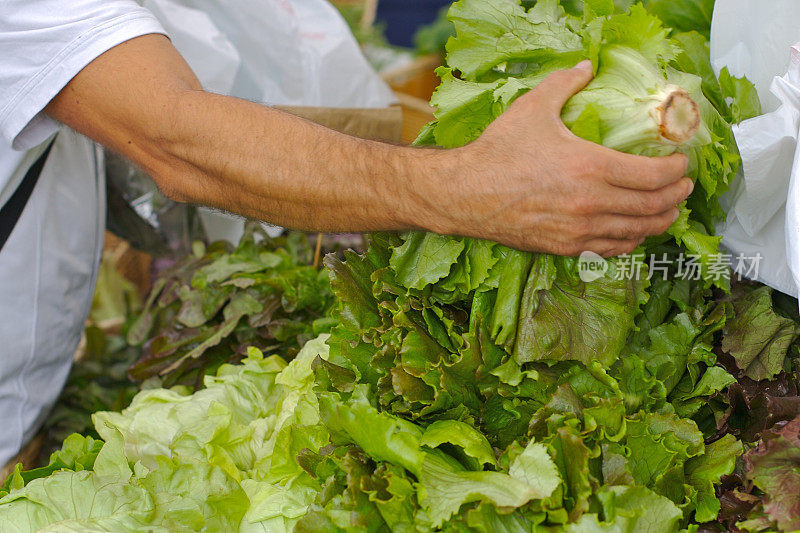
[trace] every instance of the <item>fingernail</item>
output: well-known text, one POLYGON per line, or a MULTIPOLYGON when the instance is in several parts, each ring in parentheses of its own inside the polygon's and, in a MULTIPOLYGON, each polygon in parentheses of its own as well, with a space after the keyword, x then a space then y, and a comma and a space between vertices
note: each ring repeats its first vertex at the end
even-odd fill
POLYGON ((673 217, 673 223, 679 219, 681 213, 679 209, 675 209, 673 217))
POLYGON ((577 69, 583 70, 591 72, 593 69, 592 62, 589 60, 584 60, 577 64, 575 67, 577 69))
POLYGON ((687 197, 693 193, 695 186, 694 182, 690 179, 689 178, 688 191, 687 197))

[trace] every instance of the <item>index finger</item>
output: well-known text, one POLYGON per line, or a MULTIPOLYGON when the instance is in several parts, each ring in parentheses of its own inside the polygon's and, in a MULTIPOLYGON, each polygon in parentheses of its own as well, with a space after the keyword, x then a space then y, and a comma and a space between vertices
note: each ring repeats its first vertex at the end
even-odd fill
POLYGON ((606 153, 606 180, 610 185, 618 187, 637 190, 650 191, 661 189, 685 177, 688 165, 688 158, 682 154, 675 154, 664 157, 649 157, 626 154, 607 149, 610 154, 606 153))

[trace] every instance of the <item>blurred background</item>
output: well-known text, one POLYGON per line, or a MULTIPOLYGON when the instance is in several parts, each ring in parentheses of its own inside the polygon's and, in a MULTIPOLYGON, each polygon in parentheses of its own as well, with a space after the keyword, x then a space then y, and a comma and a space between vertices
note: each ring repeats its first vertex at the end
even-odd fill
POLYGON ((452 4, 447 0, 381 0, 378 5, 377 14, 377 21, 384 26, 386 37, 389 43, 395 46, 408 47, 414 47, 414 37, 419 29, 434 22, 443 8, 452 4))

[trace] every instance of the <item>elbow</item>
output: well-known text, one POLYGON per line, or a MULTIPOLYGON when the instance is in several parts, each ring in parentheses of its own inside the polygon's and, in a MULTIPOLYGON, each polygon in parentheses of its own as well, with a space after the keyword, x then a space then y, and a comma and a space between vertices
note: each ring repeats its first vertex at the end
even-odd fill
POLYGON ((187 161, 176 154, 163 139, 145 136, 139 139, 138 146, 131 155, 131 159, 151 177, 164 195, 171 200, 182 203, 195 203, 200 201, 193 186, 198 182, 197 169, 187 161))
POLYGON ((127 157, 153 180, 159 189, 168 199, 181 203, 190 203, 196 200, 192 195, 188 185, 192 180, 190 176, 191 168, 184 162, 160 148, 157 143, 141 142, 135 143, 128 143, 127 148, 130 149, 122 154, 127 157))
MULTIPOLYGON (((165 196, 174 201, 182 203, 197 203, 202 201, 200 184, 204 174, 191 161, 187 156, 191 151, 191 143, 186 136, 180 134, 181 128, 174 127, 174 121, 180 121, 179 117, 172 116, 169 122, 152 121, 148 129, 141 131, 138 137, 140 152, 149 173, 165 196)), ((175 95, 170 107, 174 109, 181 109, 181 103, 187 95, 195 93, 191 90, 179 92, 175 95)))
POLYGON ((162 193, 170 200, 180 203, 193 203, 198 200, 192 193, 187 185, 190 180, 185 171, 182 171, 173 167, 165 166, 166 168, 152 169, 148 172, 162 193))
POLYGON ((151 177, 165 196, 174 201, 184 203, 202 202, 200 186, 204 173, 191 161, 192 145, 193 141, 185 126, 187 113, 183 111, 197 91, 191 88, 181 90, 165 91, 162 95, 164 112, 121 122, 104 144, 128 158, 151 177))
POLYGON ((161 183, 157 182, 159 188, 166 197, 171 200, 178 203, 194 203, 192 197, 179 187, 175 187, 170 184, 161 183))

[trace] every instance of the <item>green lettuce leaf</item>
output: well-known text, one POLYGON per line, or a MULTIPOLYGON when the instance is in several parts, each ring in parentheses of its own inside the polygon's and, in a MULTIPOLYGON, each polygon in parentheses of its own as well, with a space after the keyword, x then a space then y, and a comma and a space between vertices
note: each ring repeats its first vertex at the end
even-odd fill
POLYGON ((687 461, 685 471, 688 483, 694 486, 697 491, 697 502, 695 514, 695 519, 699 522, 708 522, 714 520, 721 509, 721 505, 715 494, 714 484, 718 484, 722 476, 731 474, 734 470, 737 458, 743 453, 743 445, 731 435, 726 435, 721 439, 706 446, 705 452, 702 456, 693 458, 687 461))
POLYGON ((47 531, 47 526, 58 524, 59 531, 102 531, 143 532, 152 530, 146 528, 154 507, 151 495, 143 487, 131 485, 125 482, 106 480, 89 471, 73 472, 61 471, 44 478, 33 480, 25 487, 15 491, 0 500, 0 523, 5 531, 12 533, 47 531), (112 523, 115 529, 109 528, 112 523))
POLYGON ((644 4, 648 11, 659 17, 666 25, 679 32, 694 31, 701 33, 707 40, 710 36, 710 29, 715 0, 645 0, 644 4))
POLYGON ((444 444, 451 444, 463 450, 464 458, 460 458, 462 464, 470 470, 482 470, 484 465, 496 466, 496 460, 494 451, 484 435, 470 425, 454 420, 438 420, 426 428, 419 443, 432 449, 444 444))
POLYGON ((755 380, 771 379, 783 370, 789 347, 800 335, 800 326, 791 319, 778 315, 773 308, 772 291, 769 287, 751 288, 742 286, 737 293, 733 303, 735 312, 735 318, 727 324, 721 348, 732 355, 745 376, 755 380))
POLYGON ((605 519, 601 520, 597 514, 587 514, 579 521, 565 528, 568 533, 601 532, 624 532, 645 531, 653 533, 665 533, 678 531, 681 514, 680 509, 667 499, 641 487, 610 487, 605 489, 599 494, 599 498, 603 504, 605 519))
MULTIPOLYGON (((595 360, 607 368, 615 361, 632 331, 639 306, 646 300, 645 288, 647 281, 636 276, 619 275, 620 260, 609 262, 610 270, 603 278, 589 283, 582 281, 578 271, 580 262, 573 258, 538 255, 534 261, 523 294, 519 314, 518 332, 513 354, 519 364, 542 360, 578 360, 588 364, 595 360), (573 327, 576 323, 581 324, 580 328, 573 327)), ((646 267, 634 260, 632 267, 645 273, 646 267)))
POLYGON ((462 0, 453 4, 447 16, 455 25, 456 35, 447 43, 448 63, 453 69, 458 69, 467 80, 474 81, 499 65, 511 62, 537 62, 555 55, 580 51, 582 47, 580 37, 568 29, 560 20, 563 13, 555 0, 539 1, 535 8, 526 12, 516 0, 497 0, 490 2, 479 0, 462 0))

